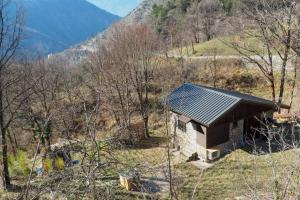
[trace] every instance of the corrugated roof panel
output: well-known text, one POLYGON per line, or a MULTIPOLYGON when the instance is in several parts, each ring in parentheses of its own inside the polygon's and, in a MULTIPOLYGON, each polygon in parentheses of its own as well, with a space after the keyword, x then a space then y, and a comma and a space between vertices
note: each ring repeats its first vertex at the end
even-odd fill
POLYGON ((248 102, 257 103, 265 104, 273 106, 275 104, 272 101, 257 97, 246 94, 241 93, 236 91, 231 91, 223 89, 217 88, 212 88, 204 86, 197 86, 200 87, 205 87, 205 88, 213 90, 218 92, 225 93, 228 95, 234 96, 238 98, 242 99, 248 102))
POLYGON ((270 105, 274 106, 273 102, 267 100, 252 96, 230 91, 220 89, 210 88, 209 87, 190 84, 185 84, 178 88, 169 95, 167 99, 167 105, 175 112, 177 112, 186 116, 206 126, 210 126, 213 122, 222 116, 227 111, 235 106, 241 101, 245 101, 254 103, 270 105))

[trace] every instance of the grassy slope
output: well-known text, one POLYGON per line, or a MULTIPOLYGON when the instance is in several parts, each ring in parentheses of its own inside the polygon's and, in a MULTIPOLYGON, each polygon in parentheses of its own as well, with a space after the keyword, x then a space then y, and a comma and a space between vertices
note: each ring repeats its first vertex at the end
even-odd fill
MULTIPOLYGON (((253 157, 248 153, 242 150, 234 152, 217 162, 213 168, 203 172, 192 165, 188 163, 184 163, 177 166, 177 169, 184 175, 182 193, 185 199, 190 199, 196 185, 199 184, 195 192, 195 199, 219 199, 232 198, 236 196, 239 196, 247 191, 247 188, 243 179, 247 174, 251 176, 255 170, 259 173, 258 179, 260 184, 265 187, 269 182, 269 176, 271 172, 267 162, 266 156, 257 157, 257 161, 261 167, 258 171, 253 167, 253 157)), ((164 138, 157 140, 153 137, 152 140, 142 143, 140 148, 119 150, 115 152, 115 155, 122 164, 115 169, 111 169, 108 174, 113 176, 117 176, 119 171, 123 170, 125 165, 127 169, 138 165, 145 168, 150 166, 154 168, 153 171, 143 174, 147 176, 155 176, 155 167, 160 166, 161 164, 165 165, 166 157, 166 153, 163 142, 164 138)), ((262 85, 259 87, 253 88, 249 88, 249 91, 244 88, 241 88, 242 91, 267 98, 266 93, 266 85, 262 85)), ((290 150, 289 152, 279 153, 275 153, 275 159, 280 163, 284 161, 286 157, 291 157, 290 150)), ((164 131, 162 127, 157 126, 161 128, 155 128, 155 132, 151 135, 155 136, 162 137, 164 131)), ((12 193, 8 194, 0 191, 0 199, 8 195, 11 197, 16 197, 18 193, 12 193)), ((121 195, 132 195, 131 193, 127 192, 120 188, 121 195)), ((162 121, 161 116, 158 116, 158 121, 162 121)), ((249 73, 255 73, 252 71, 246 71, 249 73)), ((152 121, 151 125, 156 125, 152 121)), ((296 154, 296 150, 291 152, 296 154)))
MULTIPOLYGON (((242 150, 237 150, 219 161, 211 168, 201 174, 200 170, 188 163, 182 164, 177 167, 186 175, 186 181, 182 190, 183 194, 185 198, 191 198, 195 188, 195 185, 198 184, 194 197, 196 199, 233 199, 236 197, 242 196, 248 193, 249 189, 247 185, 248 184, 252 185, 255 176, 257 182, 256 186, 259 186, 259 192, 265 192, 268 188, 272 187, 272 169, 269 162, 271 159, 267 155, 261 156, 254 156, 242 150)), ((292 162, 294 157, 299 153, 299 150, 291 150, 273 154, 273 160, 276 164, 280 175, 279 176, 278 180, 282 180, 283 173, 286 165, 292 162)))
MULTIPOLYGON (((260 156, 254 156, 245 150, 237 150, 222 158, 210 169, 203 171, 195 167, 190 163, 183 163, 175 165, 175 173, 180 175, 180 182, 182 183, 181 196, 185 199, 191 199, 194 193, 194 199, 233 199, 236 197, 246 194, 249 190, 244 179, 249 179, 249 182, 253 181, 254 174, 256 173, 257 183, 260 187, 259 191, 265 191, 272 183, 271 177, 270 157, 266 155, 260 156)), ((166 159, 166 149, 163 148, 165 140, 163 137, 159 138, 154 138, 149 141, 146 141, 144 148, 140 148, 121 150, 114 153, 122 163, 122 167, 114 170, 113 169, 107 173, 115 176, 126 165, 128 169, 137 165, 142 168, 155 167, 154 169, 143 174, 143 176, 156 177, 159 172, 155 166, 165 165, 166 159)), ((283 170, 286 164, 291 163, 299 154, 299 150, 289 150, 289 151, 274 153, 273 158, 280 170, 279 171, 283 170)), ((121 200, 124 197, 131 199, 142 199, 139 193, 126 192, 124 189, 120 188, 117 192, 121 200)), ((17 197, 17 193, 6 193, 2 191, 0 193, 0 197, 4 199, 8 198, 12 199, 17 197)))
MULTIPOLYGON (((256 39, 252 37, 245 34, 239 34, 241 35, 236 35, 221 37, 216 38, 209 41, 194 45, 194 49, 195 51, 193 54, 192 47, 193 46, 188 46, 183 48, 183 51, 184 55, 193 56, 197 56, 214 55, 214 54, 226 56, 233 55, 239 55, 239 54, 236 50, 231 47, 232 44, 237 44, 243 46, 244 44, 249 45, 249 47, 257 49, 261 52, 263 52, 263 48, 261 42, 256 39)), ((176 49, 171 52, 175 54, 178 53, 178 49, 176 49)))
MULTIPOLYGON (((270 100, 272 100, 272 93, 270 88, 268 85, 267 81, 264 83, 258 83, 256 87, 240 87, 237 91, 244 93, 263 98, 270 100)), ((290 91, 292 90, 291 85, 291 81, 288 81, 287 82, 285 86, 285 90, 283 98, 283 102, 288 105, 289 105, 291 97, 291 95, 290 91)), ((264 78, 261 74, 261 72, 257 69, 241 69, 243 70, 239 70, 239 71, 241 75, 245 75, 250 74, 257 77, 262 77, 263 80, 264 78)), ((276 94, 277 96, 279 92, 280 80, 280 72, 276 71, 275 73, 276 83, 276 94)), ((288 80, 292 80, 293 79, 293 75, 291 72, 287 72, 287 78, 288 80)))

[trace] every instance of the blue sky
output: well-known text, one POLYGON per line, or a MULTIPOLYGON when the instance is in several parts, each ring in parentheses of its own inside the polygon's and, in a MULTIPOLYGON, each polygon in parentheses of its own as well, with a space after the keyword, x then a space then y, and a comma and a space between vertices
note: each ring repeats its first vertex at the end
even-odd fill
POLYGON ((142 2, 142 0, 86 0, 98 6, 99 7, 112 13, 118 15, 122 17, 126 16, 129 12, 135 8, 138 4, 142 2))

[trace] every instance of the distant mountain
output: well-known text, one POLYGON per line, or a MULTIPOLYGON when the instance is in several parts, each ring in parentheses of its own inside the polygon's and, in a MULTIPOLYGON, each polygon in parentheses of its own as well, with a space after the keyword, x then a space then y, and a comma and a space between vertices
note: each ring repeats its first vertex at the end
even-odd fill
POLYGON ((22 44, 23 49, 38 51, 39 54, 46 54, 59 52, 74 45, 84 41, 93 36, 103 31, 113 23, 120 19, 119 17, 99 8, 85 0, 17 0, 25 10, 25 38, 22 44))
MULTIPOLYGON (((89 40, 74 46, 73 47, 66 50, 59 55, 62 56, 70 60, 70 62, 77 62, 83 58, 85 58, 88 53, 92 52, 99 47, 99 45, 103 44, 107 41, 107 37, 111 32, 111 27, 99 34, 89 40)), ((127 25, 140 24, 147 24, 151 23, 151 13, 153 5, 156 4, 158 5, 166 3, 169 0, 145 0, 141 3, 134 9, 125 17, 120 20, 119 22, 127 25)))
POLYGON ((118 15, 124 17, 140 3, 143 1, 141 0, 86 0, 97 6, 110 12, 118 15))
POLYGON ((153 5, 157 4, 156 5, 166 4, 165 3, 170 0, 144 0, 123 19, 122 18, 123 23, 128 24, 136 24, 134 23, 148 24, 150 21, 151 23, 151 14, 153 6, 153 5))

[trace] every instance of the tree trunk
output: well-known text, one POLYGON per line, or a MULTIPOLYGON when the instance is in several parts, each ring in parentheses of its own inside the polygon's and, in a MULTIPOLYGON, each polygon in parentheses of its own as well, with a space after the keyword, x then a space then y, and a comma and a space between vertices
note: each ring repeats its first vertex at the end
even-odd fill
POLYGON ((144 134, 145 138, 150 138, 149 129, 148 121, 149 123, 149 117, 148 116, 143 118, 144 126, 144 134))
POLYGON ((286 55, 286 59, 283 62, 283 64, 281 72, 280 88, 279 92, 278 105, 277 103, 278 107, 278 111, 280 114, 281 108, 280 110, 283 99, 284 92, 285 86, 286 71, 287 57, 286 55))
POLYGON ((216 73, 217 75, 217 58, 216 60, 217 52, 215 48, 213 51, 213 80, 214 88, 216 88, 217 77, 216 73))
POLYGON ((14 145, 14 142, 12 138, 11 133, 8 129, 7 131, 7 135, 12 148, 13 154, 16 158, 16 156, 17 150, 16 152, 17 147, 14 145))
POLYGON ((289 27, 287 34, 287 40, 285 44, 285 51, 283 61, 281 73, 281 79, 279 95, 279 99, 278 104, 279 108, 279 114, 281 110, 281 108, 280 110, 283 99, 284 91, 285 87, 286 69, 287 64, 289 56, 291 45, 291 32, 290 28, 291 24, 291 16, 288 23, 289 27))
POLYGON ((194 42, 192 41, 191 45, 192 43, 192 54, 194 55, 196 52, 194 46, 194 42))
POLYGON ((16 149, 18 149, 19 148, 17 139, 15 133, 16 132, 13 132, 13 136, 16 149))
POLYGON ((275 104, 276 102, 276 91, 275 86, 274 79, 269 81, 271 82, 271 84, 272 96, 272 100, 275 104))
POLYGON ((2 181, 3 187, 6 191, 10 186, 10 179, 8 167, 8 154, 6 136, 6 129, 4 125, 4 119, 3 96, 2 79, 1 72, 0 74, 0 125, 1 133, 2 141, 1 139, 2 153, 2 181))
POLYGON ((300 62, 300 55, 296 57, 294 72, 295 83, 293 92, 291 100, 290 105, 292 109, 292 112, 298 114, 300 113, 300 86, 299 82, 300 78, 300 72, 299 68, 300 62))
POLYGON ((288 110, 288 113, 292 112, 291 111, 294 98, 294 96, 297 80, 296 82, 297 76, 297 67, 295 62, 294 70, 294 74, 292 86, 291 91, 290 107, 288 110))

